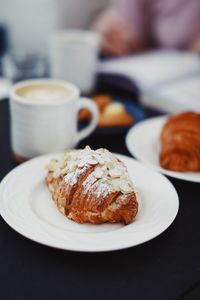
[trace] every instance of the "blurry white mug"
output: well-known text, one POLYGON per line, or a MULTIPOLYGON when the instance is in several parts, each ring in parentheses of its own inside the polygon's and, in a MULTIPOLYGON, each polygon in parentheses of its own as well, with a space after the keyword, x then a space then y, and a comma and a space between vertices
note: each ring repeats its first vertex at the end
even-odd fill
POLYGON ((87 93, 91 91, 94 85, 95 81, 95 77, 98 54, 100 40, 98 35, 94 32, 83 30, 67 30, 65 31, 59 31, 52 37, 50 45, 50 71, 51 77, 69 81, 77 85, 83 93, 87 93))
POLYGON ((31 158, 38 155, 65 150, 67 148, 73 148, 82 139, 89 135, 95 128, 98 122, 98 110, 95 104, 90 99, 84 98, 80 98, 80 93, 78 88, 74 85, 67 82, 50 79, 37 79, 31 80, 23 81, 13 86, 10 91, 11 128, 11 143, 14 156, 19 160, 31 158), (83 108, 87 108, 92 113, 92 118, 90 124, 85 128, 80 131, 77 130, 77 119, 78 111, 83 108))

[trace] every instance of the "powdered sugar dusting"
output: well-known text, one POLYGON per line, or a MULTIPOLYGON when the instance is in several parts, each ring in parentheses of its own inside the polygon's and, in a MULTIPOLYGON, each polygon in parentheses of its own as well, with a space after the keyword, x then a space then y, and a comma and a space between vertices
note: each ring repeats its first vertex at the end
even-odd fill
POLYGON ((75 185, 78 181, 78 179, 80 176, 80 175, 84 173, 88 167, 89 166, 86 166, 82 168, 78 168, 74 171, 73 172, 69 172, 64 178, 65 182, 71 186, 75 185))
POLYGON ((86 179, 83 184, 84 192, 85 193, 87 193, 91 187, 97 180, 98 179, 94 176, 94 172, 90 174, 89 175, 86 179))
POLYGON ((111 153, 107 149, 101 148, 97 150, 91 150, 89 146, 86 146, 86 148, 82 150, 73 150, 66 153, 63 159, 59 161, 55 160, 50 163, 49 169, 52 173, 55 178, 60 176, 64 176, 65 182, 71 186, 76 184, 81 174, 83 174, 90 166, 94 166, 94 171, 90 174, 87 177, 83 184, 84 191, 86 194, 97 180, 98 184, 95 191, 97 197, 103 196, 104 197, 112 192, 119 191, 123 194, 130 193, 133 189, 133 185, 128 175, 127 170, 125 165, 120 161, 111 153))
POLYGON ((95 195, 99 198, 100 197, 104 197, 105 199, 105 197, 113 192, 112 186, 110 184, 103 182, 98 182, 98 185, 95 191, 95 195))

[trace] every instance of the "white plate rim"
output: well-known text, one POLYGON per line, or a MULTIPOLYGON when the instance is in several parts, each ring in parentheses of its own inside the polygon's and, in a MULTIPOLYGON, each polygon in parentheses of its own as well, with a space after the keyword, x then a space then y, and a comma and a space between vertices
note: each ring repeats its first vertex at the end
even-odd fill
MULTIPOLYGON (((167 225, 166 223, 161 230, 148 237, 141 241, 133 243, 133 242, 130 238, 130 243, 121 244, 117 247, 106 247, 101 249, 97 248, 89 249, 91 248, 78 249, 74 247, 67 246, 67 247, 60 246, 55 243, 47 242, 39 239, 32 236, 25 230, 13 223, 9 216, 3 208, 1 198, 0 201, 0 213, 2 217, 9 226, 17 232, 23 236, 31 240, 40 244, 48 246, 59 249, 80 252, 101 252, 114 251, 128 248, 142 244, 147 242, 152 239, 153 239, 163 233, 173 222, 177 215, 179 208, 179 202, 178 195, 174 187, 167 178, 157 172, 151 171, 151 172, 159 174, 159 176, 162 176, 162 180, 168 184, 174 194, 174 210, 170 220, 167 225)), ((32 159, 18 166, 8 173, 0 183, 0 199, 1 197, 1 193, 4 186, 9 180, 10 177, 18 170, 29 164, 30 164, 39 159, 49 157, 53 157, 58 154, 45 155, 32 159)), ((123 160, 123 158, 127 159, 133 162, 139 166, 146 169, 146 167, 132 158, 121 154, 116 154, 119 158, 123 160)))
POLYGON ((163 122, 163 123, 167 120, 168 116, 162 116, 160 117, 153 117, 140 122, 135 125, 132 126, 127 133, 125 140, 125 141, 127 148, 131 154, 132 155, 139 161, 149 167, 161 173, 170 177, 175 178, 181 180, 197 183, 199 183, 200 181, 200 171, 199 174, 199 178, 193 178, 192 179, 191 174, 196 174, 196 171, 195 173, 191 172, 178 172, 167 170, 163 168, 158 165, 154 164, 151 162, 146 160, 138 153, 134 150, 131 144, 131 141, 134 137, 135 132, 142 126, 146 123, 146 125, 151 124, 152 121, 158 121, 158 123, 163 122))

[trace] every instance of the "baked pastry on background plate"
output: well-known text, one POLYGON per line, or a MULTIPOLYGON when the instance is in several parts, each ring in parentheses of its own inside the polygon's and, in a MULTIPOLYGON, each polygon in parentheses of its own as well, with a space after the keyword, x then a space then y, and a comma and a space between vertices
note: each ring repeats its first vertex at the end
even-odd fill
POLYGON ((132 222, 138 211, 138 204, 132 183, 127 172, 127 168, 120 160, 107 150, 102 148, 95 151, 90 149, 88 146, 82 150, 75 150, 67 151, 61 160, 52 160, 48 167, 48 173, 46 177, 46 183, 59 210, 70 219, 81 224, 87 222, 97 224, 108 222, 114 223, 121 222, 128 224, 132 222))
MULTIPOLYGON (((110 95, 106 94, 101 94, 99 95, 93 96, 92 99, 95 103, 97 106, 99 110, 100 114, 101 116, 101 114, 107 106, 108 105, 112 102, 112 97, 110 95)), ((79 121, 81 121, 90 120, 92 116, 90 111, 86 109, 82 109, 79 113, 79 118, 78 116, 79 121)))
POLYGON ((100 127, 104 127, 123 126, 130 126, 134 121, 133 117, 129 115, 125 108, 123 104, 118 102, 113 102, 109 104, 108 104, 104 110, 100 115, 99 123, 98 126, 100 127))
MULTIPOLYGON (((102 128, 111 127, 129 126, 133 124, 135 120, 133 116, 129 114, 124 103, 122 102, 112 100, 114 99, 109 95, 105 94, 101 94, 93 97, 93 100, 97 106, 99 110, 100 114, 100 118, 98 126, 102 128)), ((91 118, 91 113, 86 109, 84 109, 80 111, 79 116, 79 121, 90 120, 91 118)))
POLYGON ((164 125, 162 129, 160 139, 161 143, 160 160, 160 164, 163 168, 174 171, 178 171, 182 172, 189 171, 196 172, 200 171, 200 114, 193 112, 184 112, 171 116, 164 125))

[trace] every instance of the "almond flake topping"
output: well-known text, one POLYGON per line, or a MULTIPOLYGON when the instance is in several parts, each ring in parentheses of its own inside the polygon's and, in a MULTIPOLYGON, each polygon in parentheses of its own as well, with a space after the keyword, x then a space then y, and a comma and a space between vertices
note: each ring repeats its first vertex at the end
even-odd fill
POLYGON ((127 170, 125 165, 120 161, 111 153, 107 149, 101 148, 97 150, 92 150, 88 145, 82 150, 74 150, 66 152, 63 159, 59 161, 53 159, 48 168, 54 177, 64 176, 65 182, 73 186, 77 183, 80 175, 85 172, 85 170, 91 166, 93 166, 94 170, 83 183, 84 191, 86 192, 90 190, 94 185, 98 187, 95 193, 100 197, 101 193, 105 196, 110 193, 115 191, 119 191, 124 194, 129 193, 133 191, 133 185, 128 175, 127 170))

